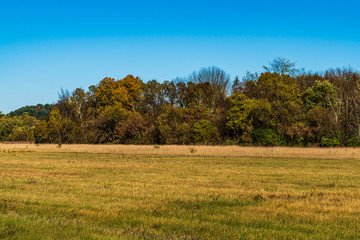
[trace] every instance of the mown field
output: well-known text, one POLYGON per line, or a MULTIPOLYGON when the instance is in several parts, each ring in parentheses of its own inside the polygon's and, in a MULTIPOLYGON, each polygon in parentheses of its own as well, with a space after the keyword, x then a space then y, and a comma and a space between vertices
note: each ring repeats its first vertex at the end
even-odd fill
POLYGON ((221 154, 215 148, 213 156, 205 156, 211 153, 211 147, 186 147, 170 152, 165 146, 127 147, 134 152, 116 151, 105 145, 103 151, 75 151, 71 151, 71 146, 52 146, 48 148, 25 144, 21 146, 0 146, 0 239, 360 239, 360 161, 357 149, 332 149, 320 150, 307 156, 303 153, 311 150, 276 148, 234 148, 232 155, 229 148, 221 154))

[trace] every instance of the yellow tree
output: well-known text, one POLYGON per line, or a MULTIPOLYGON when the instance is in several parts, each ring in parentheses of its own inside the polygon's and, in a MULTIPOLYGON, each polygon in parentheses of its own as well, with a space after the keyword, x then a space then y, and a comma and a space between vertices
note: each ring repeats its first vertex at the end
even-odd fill
POLYGON ((137 105, 140 101, 143 90, 143 83, 139 77, 134 77, 129 75, 119 81, 112 78, 104 78, 95 89, 94 93, 97 104, 97 110, 99 115, 96 122, 100 133, 98 134, 99 142, 113 142, 118 140, 114 130, 117 129, 133 116, 130 112, 136 112, 137 105))
POLYGON ((113 78, 104 78, 95 89, 95 97, 98 103, 100 108, 107 106, 120 106, 128 110, 134 110, 136 103, 140 101, 141 96, 143 89, 144 84, 139 77, 134 77, 131 75, 129 75, 124 78, 120 80, 116 80, 113 78))
POLYGON ((132 75, 127 75, 126 77, 118 81, 120 86, 125 88, 127 92, 127 95, 126 102, 123 102, 123 106, 130 110, 134 110, 136 109, 136 105, 140 102, 144 88, 145 84, 143 82, 139 77, 135 77, 132 75))

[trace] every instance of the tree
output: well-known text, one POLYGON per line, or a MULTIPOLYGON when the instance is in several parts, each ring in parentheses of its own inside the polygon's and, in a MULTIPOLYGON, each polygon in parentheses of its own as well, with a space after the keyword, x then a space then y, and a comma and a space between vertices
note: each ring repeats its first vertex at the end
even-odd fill
POLYGON ((303 100, 305 105, 307 109, 309 109, 315 106, 320 106, 326 108, 331 108, 335 105, 336 105, 339 100, 337 96, 338 89, 334 86, 328 81, 327 80, 323 81, 316 80, 318 81, 315 81, 314 85, 306 90, 303 95, 303 100))
POLYGON ((98 86, 96 87, 95 92, 95 96, 99 109, 103 108, 107 106, 121 105, 121 106, 128 101, 128 94, 124 86, 121 86, 120 83, 113 78, 109 78, 107 77, 103 79, 102 79, 98 86))
POLYGON ((194 124, 194 125, 192 129, 192 138, 195 144, 196 143, 207 143, 211 141, 212 139, 216 138, 217 130, 216 126, 211 122, 208 120, 201 120, 194 124))
POLYGON ((145 143, 149 139, 144 139, 148 133, 146 127, 146 123, 143 118, 139 113, 130 111, 132 112, 128 112, 129 115, 123 120, 117 123, 114 130, 114 143, 145 143))
POLYGON ((63 143, 63 134, 67 134, 66 133, 62 131, 62 117, 58 108, 54 108, 50 113, 48 123, 48 129, 49 133, 48 135, 51 142, 62 143, 63 143))
POLYGON ((128 110, 132 110, 136 109, 136 105, 140 100, 142 96, 143 88, 143 83, 139 77, 134 77, 131 75, 129 75, 124 78, 120 80, 116 80, 112 78, 104 78, 95 89, 95 97, 98 104, 100 108, 107 106, 111 106, 118 105, 128 110))
POLYGON ((252 134, 254 129, 265 129, 274 127, 274 121, 271 112, 271 104, 265 99, 248 99, 244 94, 236 93, 229 98, 230 104, 230 108, 227 114, 227 119, 226 126, 231 130, 233 138, 234 137, 242 142, 251 143, 252 141, 252 134))
POLYGON ((64 90, 62 87, 59 93, 58 91, 58 101, 55 105, 54 107, 56 107, 61 115, 61 116, 68 117, 72 117, 74 114, 73 110, 69 104, 70 93, 68 90, 64 90))
POLYGON ((296 117, 301 111, 301 102, 299 90, 297 83, 295 79, 287 75, 280 75, 277 73, 262 73, 257 81, 253 82, 252 81, 247 83, 245 93, 249 98, 258 99, 267 99, 271 103, 274 116, 281 125, 292 123, 296 118, 296 117))
POLYGON ((230 76, 223 70, 219 68, 212 66, 213 67, 203 68, 196 72, 191 73, 187 80, 188 82, 192 82, 199 85, 199 89, 202 89, 202 93, 197 94, 197 99, 198 103, 203 103, 203 99, 204 95, 208 97, 205 103, 210 110, 214 112, 217 109, 222 107, 225 101, 226 97, 230 91, 231 85, 230 80, 230 76))
POLYGON ((25 114, 35 117, 40 120, 44 117, 48 116, 53 106, 52 104, 44 104, 46 105, 40 104, 38 104, 34 106, 28 106, 22 107, 13 111, 11 111, 8 115, 13 117, 16 116, 21 116, 25 114))
POLYGON ((163 114, 158 117, 156 122, 159 132, 160 143, 167 144, 189 144, 191 141, 191 126, 184 121, 184 109, 172 106, 168 106, 163 114))
POLYGON ((309 128, 309 140, 313 143, 320 143, 323 136, 324 137, 335 137, 337 133, 333 131, 337 129, 334 123, 331 118, 332 118, 329 110, 321 106, 317 105, 307 111, 306 118, 309 128))
POLYGON ((141 111, 144 113, 148 114, 151 118, 152 120, 156 119, 159 115, 161 115, 163 107, 167 105, 168 103, 166 99, 166 94, 165 85, 162 84, 157 82, 156 80, 152 80, 147 83, 144 87, 143 98, 141 102, 141 111))
POLYGON ((83 123, 84 113, 86 102, 86 95, 87 95, 83 89, 79 88, 78 88, 76 89, 75 89, 69 99, 70 101, 70 105, 72 105, 78 117, 80 122, 80 126, 83 127, 83 123))
POLYGON ((120 86, 125 88, 127 92, 127 102, 123 102, 124 107, 128 109, 129 110, 136 110, 138 106, 138 105, 142 99, 142 96, 144 85, 143 81, 138 77, 134 77, 133 75, 127 75, 126 77, 120 80, 118 80, 120 86))
MULTIPOLYGON (((303 95, 304 102, 307 109, 311 109, 317 106, 321 107, 328 110, 333 116, 334 121, 337 133, 336 135, 340 135, 340 116, 342 109, 342 101, 338 97, 338 89, 334 86, 328 81, 315 81, 314 85, 311 88, 307 89, 303 95)), ((317 112, 321 110, 320 108, 317 108, 317 112)))
POLYGON ((96 136, 94 140, 97 143, 109 143, 114 142, 120 140, 117 138, 116 131, 117 127, 128 119, 131 112, 120 105, 110 105, 102 108, 102 110, 99 114, 95 120, 96 136))
POLYGON ((34 139, 33 131, 35 126, 38 122, 38 120, 34 117, 30 116, 26 114, 21 115, 23 116, 14 116, 16 117, 6 116, 0 117, 0 141, 33 141, 34 139))
POLYGON ((274 125, 274 129, 277 133, 290 141, 293 141, 295 129, 299 128, 299 121, 304 120, 304 112, 299 90, 296 79, 288 75, 283 75, 276 73, 264 72, 255 80, 249 80, 244 83, 244 89, 243 93, 248 99, 265 100, 271 105, 271 113, 269 118, 274 125))
POLYGON ((300 71, 300 70, 296 68, 296 63, 286 59, 285 58, 277 57, 270 62, 268 68, 267 66, 263 66, 264 70, 267 72, 273 73, 277 73, 281 75, 289 75, 293 77, 297 75, 300 71))
POLYGON ((360 81, 360 73, 349 66, 345 68, 340 68, 327 70, 322 76, 326 79, 338 89, 338 97, 341 101, 341 112, 339 118, 339 128, 341 142, 344 143, 347 139, 352 138, 360 138, 360 89, 359 85, 360 81))

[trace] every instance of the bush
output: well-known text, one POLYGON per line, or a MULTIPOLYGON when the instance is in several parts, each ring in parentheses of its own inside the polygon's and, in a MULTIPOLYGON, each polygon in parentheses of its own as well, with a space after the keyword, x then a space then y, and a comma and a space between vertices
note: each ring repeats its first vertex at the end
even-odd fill
POLYGON ((359 147, 360 145, 360 138, 358 137, 353 137, 349 139, 348 138, 346 145, 346 146, 351 147, 359 147))
POLYGON ((35 117, 32 117, 27 115, 24 115, 17 117, 12 117, 8 116, 0 118, 0 141, 31 141, 34 139, 33 134, 33 130, 38 121, 35 117))
POLYGON ((208 120, 200 120, 200 121, 194 124, 192 131, 192 138, 195 144, 196 143, 205 143, 210 142, 210 141, 216 133, 217 128, 215 127, 213 123, 208 120))
POLYGON ((269 146, 280 145, 283 143, 280 136, 274 130, 270 129, 254 129, 252 135, 255 144, 265 146, 269 146))
POLYGON ((185 122, 183 115, 183 109, 174 107, 170 107, 166 109, 166 112, 161 115, 157 118, 156 124, 159 131, 159 135, 160 143, 165 144, 189 144, 191 135, 191 126, 185 122))
POLYGON ((192 147, 189 149, 190 153, 196 153, 197 151, 197 149, 192 147))
POLYGON ((338 138, 332 138, 322 137, 321 140, 321 146, 324 147, 332 147, 339 146, 340 144, 340 142, 338 138))

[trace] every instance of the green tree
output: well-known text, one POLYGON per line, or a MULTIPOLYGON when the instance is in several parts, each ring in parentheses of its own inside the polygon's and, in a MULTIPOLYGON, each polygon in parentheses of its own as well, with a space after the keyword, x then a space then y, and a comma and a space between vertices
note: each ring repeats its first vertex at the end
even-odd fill
POLYGON ((306 90, 303 96, 304 101, 305 105, 308 110, 308 116, 311 123, 313 127, 316 127, 318 134, 324 131, 319 129, 326 129, 327 135, 336 135, 338 138, 340 134, 340 117, 342 110, 342 101, 338 97, 338 89, 328 81, 315 81, 314 85, 306 90), (324 126, 320 125, 324 124, 327 126, 332 126, 335 131, 329 129, 324 126), (326 118, 330 116, 333 118, 326 118), (324 118, 326 119, 324 122, 324 118))
POLYGON ((33 141, 34 139, 34 128, 38 121, 35 117, 30 116, 26 114, 22 114, 24 115, 11 117, 12 116, 4 116, 0 117, 0 141, 33 141))
POLYGON ((192 129, 192 138, 195 144, 196 143, 206 143, 211 142, 212 139, 216 138, 217 129, 215 125, 211 122, 208 120, 200 120, 199 122, 195 123, 192 129))
POLYGON ((54 108, 50 113, 48 123, 48 131, 49 131, 48 135, 51 142, 62 143, 63 143, 63 134, 65 134, 66 133, 62 131, 62 117, 58 108, 54 108))
POLYGON ((230 108, 227 114, 227 121, 226 125, 231 131, 234 137, 242 142, 252 142, 252 132, 254 128, 258 128, 263 129, 270 128, 275 126, 273 118, 271 111, 272 108, 270 103, 265 99, 247 99, 245 95, 239 93, 235 93, 234 95, 229 98, 230 104, 230 108))
POLYGON ((22 107, 9 113, 8 115, 12 117, 17 116, 21 116, 25 114, 35 117, 38 119, 42 119, 44 117, 48 116, 52 108, 52 104, 44 104, 46 105, 40 104, 38 104, 34 106, 28 106, 22 107))
POLYGON ((306 90, 303 95, 304 103, 307 109, 309 109, 316 106, 320 106, 326 108, 331 108, 339 104, 340 101, 337 96, 338 94, 338 89, 328 81, 327 80, 323 81, 316 80, 318 81, 315 81, 314 85, 306 90))

